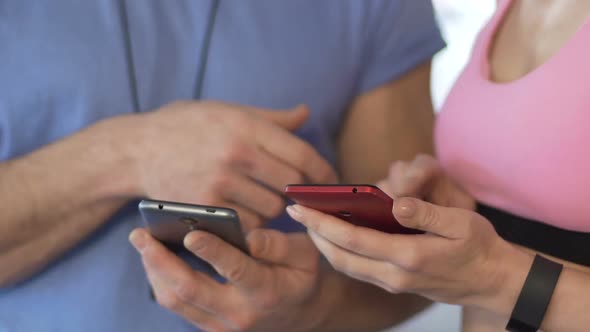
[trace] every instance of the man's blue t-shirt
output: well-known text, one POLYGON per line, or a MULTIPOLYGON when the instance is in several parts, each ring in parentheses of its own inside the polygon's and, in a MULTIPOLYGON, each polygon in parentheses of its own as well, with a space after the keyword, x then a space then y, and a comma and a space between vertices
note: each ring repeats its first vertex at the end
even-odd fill
MULTIPOLYGON (((220 1, 208 49, 203 52, 213 1, 147 1, 115 0, 88 1, 66 0, 9 0, 0 2, 0 160, 8 160, 23 155, 79 130, 101 119, 136 111, 147 112, 174 100, 195 98, 197 79, 202 76, 202 98, 280 109, 304 103, 312 110, 311 119, 298 133, 330 161, 335 162, 335 137, 347 107, 356 96, 398 77, 427 60, 444 45, 434 20, 432 5, 428 0, 376 0, 220 1), (205 53, 209 57, 204 73, 199 68, 205 53)), ((129 231, 142 224, 134 208, 120 212, 89 238, 35 276, 12 287, 0 290, 0 332, 12 331, 195 331, 190 325, 148 298, 146 278, 138 255, 127 241, 129 231)), ((273 223, 283 229, 293 228, 284 216, 273 223)))

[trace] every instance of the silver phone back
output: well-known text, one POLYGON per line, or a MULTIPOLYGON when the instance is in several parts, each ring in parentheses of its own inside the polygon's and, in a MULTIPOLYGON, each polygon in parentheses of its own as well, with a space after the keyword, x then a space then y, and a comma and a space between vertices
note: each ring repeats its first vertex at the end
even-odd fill
POLYGON ((248 249, 246 243, 245 238, 240 225, 239 217, 236 211, 232 209, 219 207, 195 205, 183 203, 152 200, 142 200, 138 205, 140 213, 146 227, 155 238, 168 245, 179 246, 183 246, 183 240, 186 234, 193 230, 201 230, 211 233, 244 252, 248 254, 248 249))

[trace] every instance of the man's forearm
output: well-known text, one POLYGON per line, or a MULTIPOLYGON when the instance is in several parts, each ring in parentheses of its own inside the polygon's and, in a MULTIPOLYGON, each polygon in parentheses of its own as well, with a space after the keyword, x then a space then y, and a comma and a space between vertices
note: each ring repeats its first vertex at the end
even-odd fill
POLYGON ((129 154, 125 151, 126 145, 116 141, 117 137, 113 132, 124 132, 123 128, 117 127, 126 125, 124 121, 107 120, 72 136, 20 158, 0 164, 0 198, 3 208, 0 224, 0 286, 11 284, 33 274, 89 234, 118 209, 132 196, 134 179, 130 178, 127 171, 132 163, 129 154))
POLYGON ((309 315, 313 317, 314 324, 313 331, 321 331, 325 332, 336 331, 341 332, 352 331, 379 331, 398 324, 408 319, 428 306, 432 302, 428 300, 414 295, 406 294, 394 295, 370 284, 354 280, 325 266, 326 270, 316 302, 309 309, 309 315))
POLYGON ((20 243, 14 244, 9 250, 3 251, 0 255, 0 287, 6 287, 25 279, 42 269, 96 229, 118 209, 125 203, 121 200, 110 200, 88 207, 73 211, 70 216, 60 219, 49 217, 45 220, 50 228, 38 235, 27 239, 21 239, 20 243))
MULTIPOLYGON (((433 149, 432 137, 434 116, 429 91, 430 61, 427 61, 402 77, 366 93, 356 99, 352 105, 342 126, 338 142, 340 175, 344 183, 374 183, 386 177, 392 160, 411 159, 419 153, 431 153, 433 149)), ((353 280, 344 275, 333 272, 327 277, 327 284, 323 288, 322 310, 327 312, 319 330, 324 331, 358 331, 379 330, 399 323, 425 308, 431 301, 411 295, 394 295, 371 285, 353 280)))
POLYGON ((375 89, 356 99, 348 113, 342 126, 338 142, 339 169, 341 177, 349 183, 374 183, 386 177, 391 163, 398 160, 411 160, 420 153, 433 154, 433 132, 434 114, 429 92, 430 80, 430 62, 426 62, 407 74, 403 77, 375 89))

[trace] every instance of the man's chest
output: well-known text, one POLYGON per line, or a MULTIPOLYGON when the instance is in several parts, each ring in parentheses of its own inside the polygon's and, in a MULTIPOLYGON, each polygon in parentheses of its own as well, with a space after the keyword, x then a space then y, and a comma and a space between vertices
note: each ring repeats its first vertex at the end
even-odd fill
POLYGON ((317 121, 334 122, 353 97, 361 53, 359 42, 364 32, 347 23, 345 7, 332 13, 326 5, 314 6, 312 2, 292 3, 261 2, 235 3, 221 2, 212 22, 211 1, 149 2, 113 1, 95 2, 43 2, 23 4, 11 1, 0 10, 0 60, 4 67, 0 80, 0 156, 25 153, 43 144, 69 134, 102 118, 135 111, 149 111, 174 100, 199 98, 220 100, 266 107, 285 108, 304 102, 310 106, 317 121), (201 94, 196 94, 198 81, 202 81, 201 94))

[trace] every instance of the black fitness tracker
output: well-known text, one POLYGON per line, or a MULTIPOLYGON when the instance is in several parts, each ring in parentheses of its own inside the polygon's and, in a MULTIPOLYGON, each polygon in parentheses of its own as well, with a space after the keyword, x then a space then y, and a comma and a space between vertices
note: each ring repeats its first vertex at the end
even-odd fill
POLYGON ((562 270, 563 265, 550 260, 542 256, 537 254, 534 259, 533 263, 518 298, 509 321, 505 329, 510 332, 536 332, 540 327, 562 270))

